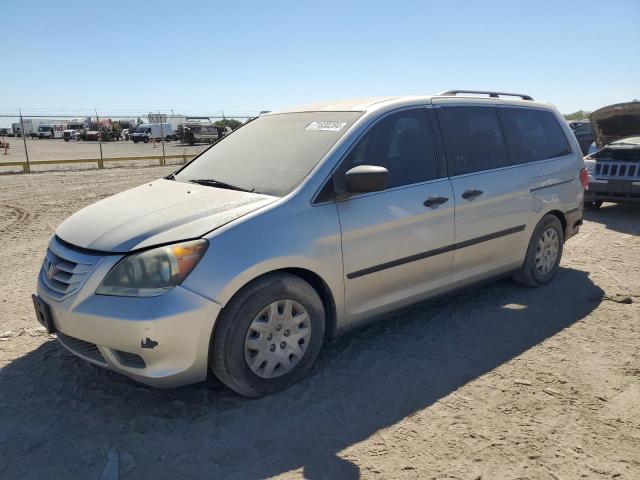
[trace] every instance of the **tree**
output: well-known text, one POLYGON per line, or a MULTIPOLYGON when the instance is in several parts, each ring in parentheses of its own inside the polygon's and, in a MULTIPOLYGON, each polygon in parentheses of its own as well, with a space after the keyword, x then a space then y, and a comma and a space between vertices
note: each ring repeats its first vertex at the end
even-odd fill
POLYGON ((218 120, 213 124, 217 127, 223 128, 227 126, 234 130, 239 127, 243 125, 243 123, 235 119, 226 119, 222 120, 218 120))
POLYGON ((591 113, 592 112, 581 110, 576 111, 570 114, 565 114, 564 116, 566 120, 579 120, 588 118, 591 113))

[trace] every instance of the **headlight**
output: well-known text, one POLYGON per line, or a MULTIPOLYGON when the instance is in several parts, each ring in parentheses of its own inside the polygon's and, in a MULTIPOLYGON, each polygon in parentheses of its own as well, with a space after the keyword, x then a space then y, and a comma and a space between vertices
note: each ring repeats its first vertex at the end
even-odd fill
POLYGON ((595 171, 596 161, 592 159, 586 158, 584 160, 586 171, 591 175, 593 175, 595 171))
POLYGON ((184 281, 202 258, 209 243, 203 239, 160 247, 128 255, 118 262, 110 271, 97 289, 95 294, 106 295, 144 297, 157 296, 167 292, 184 281))

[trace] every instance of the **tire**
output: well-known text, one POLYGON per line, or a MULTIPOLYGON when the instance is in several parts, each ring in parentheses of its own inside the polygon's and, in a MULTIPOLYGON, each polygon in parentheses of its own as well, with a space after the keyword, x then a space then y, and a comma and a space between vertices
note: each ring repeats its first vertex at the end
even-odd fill
POLYGON ((225 307, 215 329, 210 343, 209 362, 211 370, 220 380, 237 393, 249 397, 259 397, 282 390, 303 379, 316 360, 323 343, 325 326, 325 313, 322 301, 313 287, 297 276, 283 273, 273 273, 260 278, 242 288, 225 307), (296 318, 304 318, 304 325, 284 316, 286 305, 299 305, 291 309, 296 318), (302 355, 296 356, 292 353, 293 347, 286 344, 287 338, 294 338, 302 355), (250 349, 247 345, 252 339, 266 348, 260 351, 250 349), (269 367, 279 359, 287 358, 292 367, 281 366, 279 362, 274 369, 269 367), (309 333, 307 342, 300 336, 309 333), (252 328, 260 324, 260 333, 252 328), (294 309, 306 310, 307 316, 294 309), (254 368, 248 364, 255 357, 254 368), (277 303, 276 312, 269 308, 277 303))
POLYGON ((149 142, 149 138, 148 137, 144 137, 143 139, 143 143, 145 143, 145 144, 149 142))
POLYGON ((557 217, 551 214, 547 214, 540 221, 534 230, 527 249, 525 260, 521 268, 513 277, 516 282, 527 287, 536 288, 548 284, 554 277, 559 267, 563 251, 564 235, 562 224, 557 217), (552 245, 556 245, 555 249, 556 253, 555 258, 547 252, 553 250, 552 245), (540 241, 549 246, 550 250, 544 248, 540 249, 540 241), (545 243, 545 239, 541 239, 543 235, 547 235, 546 240, 550 243, 545 243), (541 255, 537 259, 536 255, 541 255), (553 238, 556 239, 554 243, 553 238))
POLYGON ((591 202, 585 202, 584 206, 585 206, 586 209, 595 210, 596 210, 600 209, 603 203, 602 201, 595 201, 591 202))

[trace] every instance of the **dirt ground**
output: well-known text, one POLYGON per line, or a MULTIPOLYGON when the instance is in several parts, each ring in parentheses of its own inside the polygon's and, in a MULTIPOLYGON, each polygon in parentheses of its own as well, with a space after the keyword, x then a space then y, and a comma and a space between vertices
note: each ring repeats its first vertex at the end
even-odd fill
POLYGON ((561 270, 550 286, 528 290, 505 280, 393 314, 374 325, 327 343, 311 376, 283 393, 252 401, 231 393, 213 378, 205 383, 167 391, 150 389, 76 359, 38 328, 30 301, 43 254, 56 225, 76 210, 106 196, 168 173, 172 169, 153 167, 0 176, 0 305, 0 479, 161 479, 169 478, 246 479, 271 477, 321 479, 640 479, 640 206, 606 205, 601 211, 588 213, 581 233, 566 244, 561 270))

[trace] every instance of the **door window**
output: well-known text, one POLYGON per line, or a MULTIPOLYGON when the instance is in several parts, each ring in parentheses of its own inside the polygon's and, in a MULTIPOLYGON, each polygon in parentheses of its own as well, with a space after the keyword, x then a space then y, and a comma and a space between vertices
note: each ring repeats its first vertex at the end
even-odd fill
POLYGON ((418 183, 437 178, 435 149, 425 110, 420 109, 402 111, 386 116, 371 127, 352 149, 343 162, 335 179, 338 191, 344 191, 344 173, 355 166, 362 165, 372 165, 381 166, 387 169, 389 173, 389 188, 418 183))
POLYGON ((469 106, 447 106, 438 109, 442 129, 450 175, 458 175, 503 167, 509 164, 508 156, 503 133, 495 107, 469 106))

